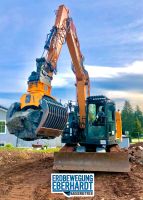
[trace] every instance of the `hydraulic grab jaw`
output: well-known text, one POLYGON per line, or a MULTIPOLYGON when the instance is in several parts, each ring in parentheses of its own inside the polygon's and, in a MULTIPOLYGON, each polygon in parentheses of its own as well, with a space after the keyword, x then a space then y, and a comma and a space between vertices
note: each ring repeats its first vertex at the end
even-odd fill
POLYGON ((60 135, 62 132, 64 128, 67 121, 68 114, 66 108, 62 106, 63 105, 59 103, 50 97, 44 96, 41 100, 40 106, 36 108, 30 107, 29 109, 29 107, 22 109, 21 110, 20 105, 21 104, 17 103, 12 104, 7 113, 7 126, 10 133, 13 134, 19 138, 26 140, 45 139, 52 139, 60 135))

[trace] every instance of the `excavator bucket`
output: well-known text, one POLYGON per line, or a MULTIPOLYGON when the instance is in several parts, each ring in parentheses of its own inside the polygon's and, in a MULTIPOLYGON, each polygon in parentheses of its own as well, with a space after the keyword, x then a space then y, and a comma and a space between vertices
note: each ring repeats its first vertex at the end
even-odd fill
POLYGON ((128 155, 128 153, 126 152, 110 152, 105 153, 87 152, 58 152, 54 153, 54 164, 53 169, 55 170, 82 171, 95 171, 114 172, 129 172, 130 170, 128 155))

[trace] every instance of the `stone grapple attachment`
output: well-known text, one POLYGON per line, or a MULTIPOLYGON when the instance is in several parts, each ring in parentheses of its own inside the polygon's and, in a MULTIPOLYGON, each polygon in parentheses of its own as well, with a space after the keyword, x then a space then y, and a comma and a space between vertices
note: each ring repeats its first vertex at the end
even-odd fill
POLYGON ((16 103, 12 104, 8 111, 7 116, 7 126, 10 133, 13 134, 19 138, 26 140, 45 139, 51 139, 56 137, 60 135, 62 132, 66 124, 68 115, 67 113, 67 109, 55 100, 49 97, 45 96, 45 98, 44 96, 40 102, 40 103, 39 107, 26 107, 22 109, 20 107, 20 103, 16 103))

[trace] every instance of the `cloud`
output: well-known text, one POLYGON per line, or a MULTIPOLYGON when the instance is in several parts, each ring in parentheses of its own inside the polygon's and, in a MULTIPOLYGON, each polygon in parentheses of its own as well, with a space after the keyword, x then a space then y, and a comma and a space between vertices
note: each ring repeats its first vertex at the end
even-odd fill
MULTIPOLYGON (((119 67, 101 66, 95 66, 85 65, 85 67, 89 74, 89 77, 96 82, 96 78, 100 83, 100 80, 103 81, 103 85, 105 80, 111 80, 111 83, 114 79, 118 78, 123 79, 121 78, 125 78, 128 80, 128 84, 130 83, 130 79, 133 78, 134 78, 134 84, 137 80, 138 82, 138 77, 143 77, 143 61, 134 61, 134 62, 130 64, 123 67, 119 67)), ((69 85, 68 83, 75 80, 75 76, 72 71, 68 72, 58 73, 56 76, 55 75, 52 84, 56 87, 61 87, 65 86, 66 87, 70 87, 70 83, 69 85)), ((118 80, 119 84, 122 81, 118 80)))
POLYGON ((135 105, 139 105, 143 111, 143 93, 127 91, 117 91, 107 90, 109 91, 105 91, 105 95, 112 99, 116 102, 116 108, 121 109, 122 109, 125 100, 129 100, 131 103, 134 109, 137 106, 135 105))
POLYGON ((127 24, 126 26, 122 27, 123 30, 123 28, 126 29, 132 29, 136 28, 141 27, 143 26, 143 19, 137 19, 127 24))
POLYGON ((70 85, 70 79, 67 78, 62 76, 63 75, 57 76, 59 75, 55 76, 52 82, 52 87, 70 87, 71 83, 70 85))
MULTIPOLYGON (((120 67, 98 66, 91 66, 87 65, 85 66, 89 73, 91 84, 91 95, 97 95, 101 94, 105 95, 114 100, 115 100, 118 109, 122 109, 125 100, 130 100, 134 108, 137 104, 143 109, 142 105, 143 99, 143 62, 142 60, 138 61, 134 61, 133 63, 126 65, 124 67, 120 67)), ((58 87, 60 92, 62 92, 63 88, 68 91, 68 89, 70 89, 70 93, 72 92, 70 88, 72 88, 76 90, 74 87, 75 77, 71 70, 71 72, 66 73, 68 72, 58 74, 54 78, 55 83, 54 84, 53 91, 56 90, 56 92, 58 87), (57 78, 58 75, 58 80, 57 78)), ((67 100, 69 95, 67 92, 66 94, 67 100)), ((75 95, 74 98, 75 100, 75 95)))
POLYGON ((13 99, 4 98, 0 98, 0 105, 5 106, 7 108, 14 102, 16 101, 13 99))
POLYGON ((126 91, 130 91, 135 92, 133 91, 139 92, 143 92, 143 87, 142 89, 143 82, 142 75, 131 75, 133 74, 125 75, 124 74, 116 77, 110 78, 104 78, 98 79, 100 78, 95 79, 91 79, 91 81, 92 85, 96 85, 94 86, 102 89, 110 90, 111 89, 115 91, 115 90, 126 91))
MULTIPOLYGON (((142 60, 140 61, 135 61, 132 63, 128 65, 121 67, 102 66, 98 66, 84 65, 87 70, 89 74, 89 76, 93 86, 97 88, 107 89, 111 89, 126 90, 130 89, 131 90, 138 90, 142 89, 143 81, 143 62, 142 60)), ((28 70, 21 69, 21 73, 17 73, 16 70, 10 70, 1 72, 1 81, 5 82, 5 78, 7 78, 6 83, 4 88, 2 84, 0 86, 0 92, 17 92, 26 91, 27 85, 27 80, 29 75, 28 70), (14 72, 15 73, 14 77, 10 75, 14 72)), ((72 71, 72 70, 65 68, 65 73, 63 70, 55 75, 54 76, 52 83, 53 88, 69 88, 74 87, 75 80, 75 76, 72 71)))
POLYGON ((110 78, 118 76, 122 74, 127 74, 125 75, 132 74, 143 74, 143 61, 134 61, 134 62, 130 64, 123 67, 116 67, 100 66, 88 66, 87 64, 86 69, 88 70, 90 77, 95 78, 110 78))

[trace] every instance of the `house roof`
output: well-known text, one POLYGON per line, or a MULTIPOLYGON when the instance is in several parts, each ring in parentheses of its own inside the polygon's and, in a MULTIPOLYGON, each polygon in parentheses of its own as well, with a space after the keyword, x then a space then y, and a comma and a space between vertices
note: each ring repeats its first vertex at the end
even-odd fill
POLYGON ((7 111, 9 109, 5 107, 3 107, 5 106, 0 105, 0 110, 7 111))

